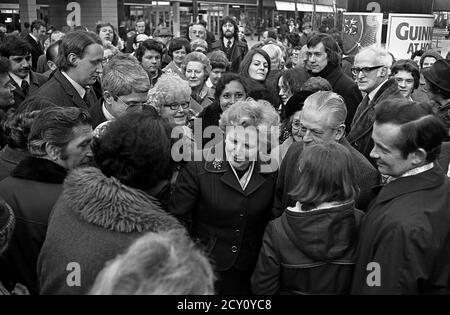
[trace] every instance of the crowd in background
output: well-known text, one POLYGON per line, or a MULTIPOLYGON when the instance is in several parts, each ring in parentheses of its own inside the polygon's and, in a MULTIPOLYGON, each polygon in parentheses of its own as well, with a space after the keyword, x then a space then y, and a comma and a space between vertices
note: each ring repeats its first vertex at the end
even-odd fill
POLYGON ((0 294, 222 294, 226 295, 325 294, 427 294, 450 293, 450 137, 450 61, 435 51, 417 51, 408 59, 400 59, 378 46, 363 47, 355 56, 344 56, 342 35, 336 29, 313 30, 310 22, 303 23, 300 31, 294 23, 285 24, 283 32, 265 30, 262 41, 249 48, 243 30, 233 17, 222 17, 218 39, 208 29, 203 21, 189 25, 187 35, 174 38, 169 28, 158 27, 150 37, 144 20, 136 20, 134 32, 118 32, 110 22, 99 22, 93 31, 81 26, 54 30, 38 20, 32 22, 28 33, 0 36, 0 294))

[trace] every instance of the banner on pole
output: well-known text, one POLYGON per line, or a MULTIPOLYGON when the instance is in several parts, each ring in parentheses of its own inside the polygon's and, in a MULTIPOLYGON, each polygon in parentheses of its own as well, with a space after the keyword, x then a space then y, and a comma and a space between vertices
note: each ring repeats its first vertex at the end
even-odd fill
POLYGON ((433 15, 411 14, 389 14, 389 22, 386 46, 387 50, 393 54, 396 59, 409 59, 414 52, 418 50, 423 50, 425 51, 432 48, 434 17, 433 15))
POLYGON ((373 45, 375 44, 379 46, 381 45, 381 41, 383 18, 383 13, 347 12, 343 14, 344 19, 343 32, 343 37, 344 55, 356 55, 361 48, 373 45))

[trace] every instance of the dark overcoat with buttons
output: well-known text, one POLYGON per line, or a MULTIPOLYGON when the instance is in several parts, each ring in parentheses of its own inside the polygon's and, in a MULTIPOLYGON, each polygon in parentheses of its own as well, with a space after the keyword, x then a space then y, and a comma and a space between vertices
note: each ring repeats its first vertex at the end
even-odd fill
POLYGON ((269 219, 274 196, 274 192, 277 175, 277 171, 270 171, 264 172, 260 163, 256 162, 251 178, 245 190, 242 189, 235 175, 228 162, 224 161, 213 160, 212 162, 203 161, 199 162, 188 162, 178 177, 169 206, 169 211, 186 223, 192 237, 200 242, 212 260, 216 271, 224 271, 234 268, 238 270, 253 270, 261 247, 263 234, 269 219))

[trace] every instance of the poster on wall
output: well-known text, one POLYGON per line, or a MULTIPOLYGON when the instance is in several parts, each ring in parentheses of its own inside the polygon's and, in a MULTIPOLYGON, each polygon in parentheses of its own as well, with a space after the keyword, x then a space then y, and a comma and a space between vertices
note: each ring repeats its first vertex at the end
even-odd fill
POLYGON ((433 15, 411 14, 389 14, 389 23, 387 36, 386 49, 394 55, 396 59, 407 59, 411 57, 411 54, 418 50, 423 50, 425 51, 432 48, 434 17, 433 15))
POLYGON ((347 12, 343 14, 343 33, 344 55, 356 55, 361 48, 373 45, 381 45, 381 41, 383 17, 382 13, 347 12))

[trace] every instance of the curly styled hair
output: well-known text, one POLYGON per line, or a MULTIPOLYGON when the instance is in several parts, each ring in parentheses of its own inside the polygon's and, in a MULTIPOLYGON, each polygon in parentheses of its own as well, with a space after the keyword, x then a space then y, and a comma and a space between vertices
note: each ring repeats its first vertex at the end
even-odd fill
POLYGON ((5 122, 3 126, 5 135, 7 138, 7 143, 11 148, 20 150, 27 151, 27 142, 28 136, 30 132, 32 124, 39 113, 39 111, 33 111, 31 112, 16 113, 10 116, 5 122))
POLYGON ((161 180, 170 178, 171 174, 171 124, 165 119, 156 114, 143 112, 141 113, 132 112, 120 117, 116 120, 110 123, 100 138, 94 138, 92 149, 97 167, 108 177, 114 177, 127 186, 138 189, 145 190, 153 187, 161 180))

